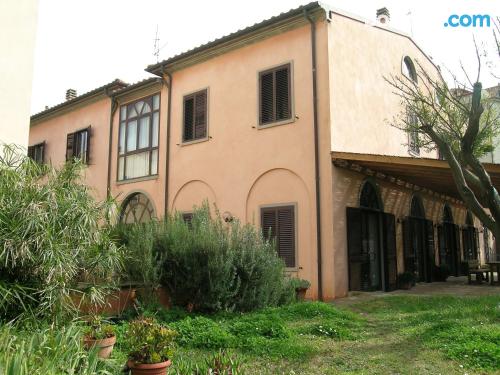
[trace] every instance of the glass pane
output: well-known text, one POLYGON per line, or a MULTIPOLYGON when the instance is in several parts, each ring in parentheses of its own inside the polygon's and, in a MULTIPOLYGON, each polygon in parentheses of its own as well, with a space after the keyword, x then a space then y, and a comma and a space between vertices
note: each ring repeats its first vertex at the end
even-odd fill
POLYGON ((158 141, 159 133, 158 135, 159 121, 159 112, 157 112, 153 114, 152 136, 152 147, 157 147, 158 145, 158 141))
POLYGON ((159 108, 159 102, 160 100, 159 95, 155 95, 154 97, 153 95, 153 108, 154 110, 158 110, 159 108))
POLYGON ((158 173, 158 150, 154 150, 152 151, 151 168, 151 174, 154 175, 158 173))
POLYGON ((149 175, 149 152, 150 151, 146 152, 128 156, 127 158, 125 175, 127 179, 145 176, 149 175))
POLYGON ((118 163, 118 180, 123 180, 124 178, 124 157, 120 157, 118 163))
POLYGON ((128 123, 127 134, 127 151, 132 151, 136 150, 137 140, 137 121, 135 120, 128 123))
POLYGON ((119 133, 119 154, 123 154, 125 151, 125 128, 126 124, 127 123, 123 122, 120 124, 119 133))
POLYGON ((128 110, 128 117, 133 117, 137 116, 137 113, 135 109, 134 105, 129 105, 128 110))
POLYGON ((149 145, 149 139, 150 117, 148 116, 144 117, 139 120, 139 149, 148 147, 149 145))
POLYGON ((122 121, 126 119, 126 111, 127 113, 126 108, 127 110, 126 106, 121 106, 121 113, 120 118, 121 116, 120 120, 122 120, 122 121))
POLYGON ((151 112, 151 108, 149 104, 146 102, 144 102, 144 108, 143 106, 142 112, 143 114, 151 112))
POLYGON ((144 103, 143 101, 138 101, 140 102, 137 102, 135 106, 136 106, 137 114, 140 114, 142 112, 142 108, 144 103))

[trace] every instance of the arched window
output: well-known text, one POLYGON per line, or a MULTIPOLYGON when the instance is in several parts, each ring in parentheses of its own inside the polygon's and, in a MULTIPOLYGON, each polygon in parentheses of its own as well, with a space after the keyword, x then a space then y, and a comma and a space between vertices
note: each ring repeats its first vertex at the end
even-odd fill
POLYGON ((443 210, 443 222, 452 223, 453 223, 453 218, 451 209, 448 204, 445 204, 443 210))
POLYGON ((417 76, 416 70, 414 64, 412 60, 409 56, 405 56, 403 60, 402 67, 402 72, 406 77, 410 79, 416 83, 418 79, 417 76))
POLYGON ((425 213, 423 204, 421 198, 417 196, 413 196, 411 203, 410 212, 410 216, 418 218, 425 218, 425 213))
POLYGON ((472 215, 470 211, 467 211, 465 223, 468 226, 474 226, 472 215))
POLYGON ((382 206, 378 194, 377 189, 371 181, 366 181, 363 185, 360 195, 360 207, 364 208, 368 208, 378 210, 382 210, 382 206))
POLYGON ((127 197, 123 203, 120 218, 120 222, 125 224, 140 223, 148 222, 155 217, 153 204, 144 194, 140 193, 134 193, 127 197))

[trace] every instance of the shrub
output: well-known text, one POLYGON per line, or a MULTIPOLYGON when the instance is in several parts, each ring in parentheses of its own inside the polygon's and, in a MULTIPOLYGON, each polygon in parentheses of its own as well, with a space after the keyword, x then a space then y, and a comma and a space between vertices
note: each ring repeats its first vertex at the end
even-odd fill
POLYGON ((285 268, 283 261, 279 258, 273 244, 264 240, 259 231, 253 225, 241 225, 237 220, 227 225, 218 213, 212 217, 207 203, 195 210, 191 221, 188 225, 179 214, 171 215, 161 222, 130 227, 130 232, 121 236, 129 254, 138 254, 139 261, 127 270, 129 277, 152 283, 159 280, 168 291, 174 305, 205 312, 230 311, 234 310, 247 311, 287 303, 293 300, 295 292, 288 278, 284 276, 285 268))
POLYGON ((108 227, 104 226, 114 209, 114 204, 110 199, 100 204, 94 200, 88 187, 81 182, 82 164, 77 162, 68 162, 60 171, 46 165, 39 165, 23 155, 14 146, 4 146, 0 159, 0 241, 2 249, 0 253, 0 319, 12 319, 21 314, 33 314, 38 317, 56 319, 73 311, 72 291, 78 288, 85 302, 93 304, 103 303, 105 292, 112 283, 113 275, 121 268, 121 254, 111 239, 108 227), (79 282, 83 282, 84 286, 80 288, 79 282))
POLYGON ((290 281, 291 285, 295 290, 302 289, 306 289, 310 288, 311 284, 308 280, 296 278, 291 278, 290 281))
POLYGON ((215 349, 231 347, 235 340, 234 336, 227 330, 225 326, 205 317, 199 316, 193 318, 188 317, 180 321, 171 324, 171 327, 177 331, 179 335, 177 342, 183 346, 195 348, 204 348, 215 349))
POLYGON ((96 340, 100 340, 108 338, 115 336, 115 331, 113 325, 109 324, 105 322, 98 316, 94 316, 87 326, 84 331, 86 337, 90 339, 96 340))
POLYGON ((140 318, 131 322, 128 327, 125 338, 126 342, 124 346, 128 349, 130 359, 136 363, 142 363, 147 364, 163 362, 171 358, 174 346, 174 340, 177 334, 175 331, 161 325, 154 318, 140 318))

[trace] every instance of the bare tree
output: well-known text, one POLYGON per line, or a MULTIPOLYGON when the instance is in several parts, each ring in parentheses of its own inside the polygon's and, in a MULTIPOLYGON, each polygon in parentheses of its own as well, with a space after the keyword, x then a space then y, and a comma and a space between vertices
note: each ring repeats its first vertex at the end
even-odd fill
MULTIPOLYGON (((465 204, 493 234, 496 239, 496 252, 500 255, 500 196, 489 175, 480 161, 481 157, 495 148, 495 141, 500 134, 500 125, 499 104, 484 95, 480 81, 481 67, 481 56, 475 43, 478 66, 476 79, 472 82, 467 75, 466 70, 462 67, 469 83, 468 85, 456 85, 455 89, 450 89, 441 76, 433 77, 417 62, 417 80, 408 79, 403 76, 393 76, 386 79, 400 98, 405 109, 396 119, 393 125, 407 132, 414 134, 419 146, 428 149, 437 149, 448 163, 459 194, 465 204), (468 95, 459 95, 466 91, 468 95)), ((495 41, 500 50, 498 29, 494 29, 495 41)))

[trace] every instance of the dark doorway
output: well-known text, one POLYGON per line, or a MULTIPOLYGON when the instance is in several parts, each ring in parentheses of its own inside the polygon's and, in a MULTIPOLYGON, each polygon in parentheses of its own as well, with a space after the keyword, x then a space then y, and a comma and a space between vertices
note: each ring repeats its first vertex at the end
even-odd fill
POLYGON ((458 225, 454 224, 451 210, 449 206, 445 204, 443 211, 443 222, 438 227, 439 257, 440 265, 448 267, 451 275, 456 276, 461 276, 460 263, 461 259, 460 252, 460 242, 459 235, 460 231, 458 225))
POLYGON ((416 280, 420 282, 431 282, 433 271, 435 265, 434 256, 435 252, 434 243, 434 231, 432 221, 425 219, 425 213, 422 201, 419 196, 414 196, 411 201, 410 215, 403 220, 404 263, 406 272, 410 272, 415 274, 416 280))
POLYGON ((478 242, 479 240, 478 229, 474 227, 472 216, 470 212, 467 212, 466 220, 466 224, 462 230, 462 237, 464 261, 478 261, 478 242))
POLYGON ((383 290, 387 291, 396 289, 397 270, 395 236, 395 216, 383 212, 382 204, 375 185, 368 181, 365 182, 361 191, 359 208, 348 207, 346 212, 347 220, 348 253, 349 269, 349 290, 355 290, 366 291, 383 290))

